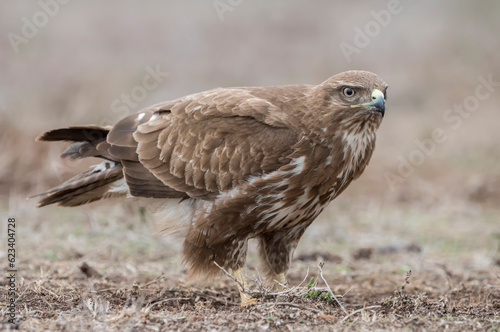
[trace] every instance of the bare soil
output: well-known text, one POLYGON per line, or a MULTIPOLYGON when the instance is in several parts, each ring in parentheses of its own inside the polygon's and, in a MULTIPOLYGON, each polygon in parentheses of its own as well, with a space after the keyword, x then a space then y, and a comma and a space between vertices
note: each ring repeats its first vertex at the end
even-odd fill
MULTIPOLYGON (((422 241, 366 247, 357 243, 341 245, 330 243, 329 235, 319 246, 306 236, 297 253, 288 277, 291 288, 280 295, 265 287, 260 280, 255 250, 250 251, 247 271, 251 288, 259 299, 256 305, 240 308, 236 283, 223 274, 214 281, 187 281, 178 253, 182 239, 174 237, 162 238, 155 235, 149 218, 142 210, 117 204, 112 210, 101 204, 95 204, 93 213, 84 208, 75 209, 53 208, 42 210, 42 217, 28 228, 22 225, 25 215, 17 216, 20 227, 18 238, 19 255, 17 281, 18 291, 16 325, 9 324, 5 309, 1 313, 2 328, 24 330, 115 331, 188 331, 209 330, 226 331, 259 330, 280 331, 336 330, 497 330, 500 326, 500 265, 493 259, 485 265, 458 249, 454 255, 439 255, 421 246, 422 241), (340 303, 328 296, 328 285, 340 303), (320 263, 326 283, 320 276, 320 263), (329 250, 331 244, 336 250, 329 250)), ((350 230, 350 236, 361 238, 367 226, 350 230)), ((0 288, 0 299, 6 302, 8 285, 4 282, 0 288)), ((317 229, 329 228, 328 218, 319 218, 317 229)))

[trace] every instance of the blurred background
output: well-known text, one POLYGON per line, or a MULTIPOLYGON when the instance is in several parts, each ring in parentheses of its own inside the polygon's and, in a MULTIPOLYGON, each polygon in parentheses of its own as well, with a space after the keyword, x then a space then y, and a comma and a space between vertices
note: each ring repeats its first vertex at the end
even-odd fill
POLYGON ((374 71, 389 84, 386 116, 378 133, 377 147, 369 166, 361 178, 351 185, 308 230, 298 249, 299 254, 316 251, 336 253, 348 261, 357 257, 353 252, 360 248, 368 248, 374 252, 412 248, 419 254, 402 262, 417 270, 430 261, 487 269, 498 268, 500 233, 500 60, 500 3, 496 1, 373 1, 367 2, 230 0, 200 1, 108 1, 104 2, 43 0, 39 2, 4 1, 0 3, 0 172, 0 208, 4 217, 15 216, 21 228, 19 234, 20 257, 34 269, 40 261, 63 261, 75 256, 73 251, 96 258, 102 253, 102 265, 107 266, 111 257, 144 265, 149 261, 164 261, 172 257, 180 242, 153 236, 154 230, 140 208, 129 202, 99 203, 73 209, 54 207, 35 209, 36 199, 26 200, 28 196, 47 189, 85 169, 93 162, 70 162, 57 159, 66 145, 34 142, 35 137, 46 130, 73 125, 95 124, 108 125, 151 104, 216 87, 300 84, 318 84, 334 74, 351 69, 374 71), (129 253, 115 253, 129 247, 129 253))

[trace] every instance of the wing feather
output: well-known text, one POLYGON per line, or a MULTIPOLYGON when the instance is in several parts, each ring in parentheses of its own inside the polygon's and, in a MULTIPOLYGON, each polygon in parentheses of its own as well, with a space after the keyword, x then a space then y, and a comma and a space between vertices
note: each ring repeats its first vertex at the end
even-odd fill
POLYGON ((156 105, 154 115, 150 120, 139 125, 133 135, 134 139, 137 143, 137 154, 142 165, 166 186, 185 193, 191 197, 207 197, 231 189, 247 180, 251 176, 259 176, 276 170, 290 160, 289 156, 300 134, 277 119, 284 116, 274 116, 273 112, 282 112, 279 108, 263 98, 257 98, 244 89, 214 89, 207 92, 189 96, 179 100, 156 105))

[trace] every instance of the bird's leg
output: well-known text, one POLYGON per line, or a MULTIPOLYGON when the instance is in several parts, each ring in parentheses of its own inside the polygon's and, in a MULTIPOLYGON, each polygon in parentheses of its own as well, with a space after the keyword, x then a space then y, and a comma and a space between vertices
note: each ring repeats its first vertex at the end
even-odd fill
POLYGON ((288 283, 286 279, 285 273, 279 273, 276 277, 276 279, 275 279, 278 289, 279 293, 280 292, 286 291, 288 287, 288 283))
POLYGON ((276 285, 280 293, 288 289, 288 283, 286 279, 286 274, 289 268, 295 248, 307 225, 288 233, 279 232, 262 235, 259 239, 259 254, 261 261, 261 270, 264 274, 266 279, 272 286, 276 285))
POLYGON ((247 289, 247 284, 245 275, 244 270, 244 268, 239 268, 234 270, 233 271, 233 275, 238 282, 238 289, 240 294, 241 300, 241 306, 243 307, 257 303, 257 299, 253 298, 252 298, 250 294, 244 292, 245 289, 247 289))

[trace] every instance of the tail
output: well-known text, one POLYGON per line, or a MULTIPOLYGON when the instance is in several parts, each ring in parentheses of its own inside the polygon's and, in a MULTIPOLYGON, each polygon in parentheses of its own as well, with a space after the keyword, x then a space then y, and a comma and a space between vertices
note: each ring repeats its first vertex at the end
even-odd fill
POLYGON ((110 147, 106 140, 110 128, 95 126, 83 126, 81 127, 72 127, 48 131, 37 138, 37 141, 69 141, 74 142, 67 150, 62 153, 61 158, 81 159, 87 157, 96 157, 104 159, 102 163, 94 166, 92 170, 82 173, 51 189, 34 196, 46 196, 38 202, 38 207, 44 206, 56 203, 62 206, 76 206, 95 201, 103 198, 124 195, 126 191, 114 190, 114 187, 121 184, 123 176, 123 167, 120 161, 109 154, 108 150, 110 147))

